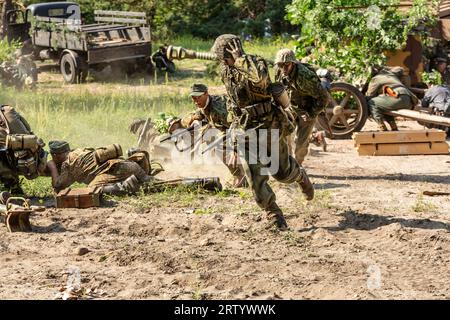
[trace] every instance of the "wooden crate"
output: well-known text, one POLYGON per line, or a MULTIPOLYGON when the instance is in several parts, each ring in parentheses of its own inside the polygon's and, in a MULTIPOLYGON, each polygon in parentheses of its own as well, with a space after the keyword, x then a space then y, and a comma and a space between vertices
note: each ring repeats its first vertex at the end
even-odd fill
POLYGON ((75 189, 67 188, 59 192, 56 198, 56 208, 85 208, 98 207, 100 206, 101 196, 100 187, 91 187, 89 188, 81 188, 75 189))
POLYGON ((441 142, 445 141, 446 137, 446 133, 442 130, 434 129, 430 129, 426 130, 414 130, 394 131, 362 132, 354 133, 353 138, 355 142, 355 146, 362 144, 391 143, 402 143, 425 142, 441 142))
POLYGON ((363 144, 359 145, 357 149, 360 156, 375 156, 408 155, 429 155, 444 154, 444 155, 449 153, 449 145, 445 142, 415 142, 413 143, 395 143, 373 144, 363 144))

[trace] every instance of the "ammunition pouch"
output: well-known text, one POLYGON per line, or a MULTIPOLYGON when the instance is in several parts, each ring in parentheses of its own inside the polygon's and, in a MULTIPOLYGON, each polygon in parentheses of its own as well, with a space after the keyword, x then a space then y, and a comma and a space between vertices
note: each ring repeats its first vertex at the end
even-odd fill
POLYGON ((34 152, 41 146, 36 135, 26 134, 9 134, 6 138, 6 148, 13 151, 24 150, 28 149, 34 152))
POLYGON ((145 172, 145 173, 149 175, 152 170, 149 153, 147 151, 141 150, 135 150, 130 152, 130 150, 129 149, 128 156, 128 160, 132 161, 138 164, 145 172))
POLYGON ((121 146, 118 144, 113 144, 105 147, 97 148, 94 153, 94 158, 97 165, 100 165, 111 159, 116 159, 122 156, 123 154, 121 146))
POLYGON ((247 106, 243 108, 241 108, 242 113, 248 115, 250 120, 255 120, 259 118, 263 117, 272 111, 272 105, 270 101, 266 102, 263 102, 252 105, 247 106))
POLYGON ((285 88, 282 84, 278 83, 274 83, 270 85, 269 90, 273 98, 277 105, 278 105, 285 109, 292 105, 291 104, 290 98, 285 88))
POLYGON ((33 157, 27 157, 29 158, 18 159, 17 164, 17 169, 20 174, 24 176, 29 180, 37 178, 38 174, 37 162, 35 158, 33 157))

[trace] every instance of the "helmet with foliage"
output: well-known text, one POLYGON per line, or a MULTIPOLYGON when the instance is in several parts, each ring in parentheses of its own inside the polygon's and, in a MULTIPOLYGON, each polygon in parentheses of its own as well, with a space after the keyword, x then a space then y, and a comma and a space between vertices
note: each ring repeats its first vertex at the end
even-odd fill
POLYGON ((240 48, 243 53, 242 45, 239 37, 235 35, 231 34, 223 34, 216 38, 216 39, 211 49, 211 52, 215 54, 219 60, 222 60, 226 58, 230 58, 232 57, 231 53, 226 50, 230 48, 229 44, 234 40, 236 40, 236 42, 240 48))

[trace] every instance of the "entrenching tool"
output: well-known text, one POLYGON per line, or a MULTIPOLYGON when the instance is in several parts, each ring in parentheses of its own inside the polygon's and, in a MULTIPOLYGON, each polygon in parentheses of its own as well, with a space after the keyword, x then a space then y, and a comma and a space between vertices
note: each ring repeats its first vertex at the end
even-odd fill
POLYGON ((9 197, 6 202, 6 204, 0 204, 0 214, 5 215, 5 223, 7 228, 9 232, 31 232, 32 228, 29 219, 30 214, 34 212, 40 212, 45 210, 45 207, 39 206, 30 206, 29 201, 21 197, 9 197), (13 203, 12 201, 21 201, 23 205, 18 205, 13 203))

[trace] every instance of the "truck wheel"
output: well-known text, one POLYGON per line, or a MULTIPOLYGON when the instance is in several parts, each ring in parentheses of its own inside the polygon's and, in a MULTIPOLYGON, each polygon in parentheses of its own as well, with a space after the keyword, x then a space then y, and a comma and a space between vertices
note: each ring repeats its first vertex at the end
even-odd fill
POLYGON ((64 79, 65 83, 76 84, 78 81, 80 71, 77 66, 76 62, 72 55, 68 53, 67 53, 62 56, 62 57, 60 61, 60 69, 64 79))
MULTIPOLYGON (((348 139, 352 137, 353 132, 359 132, 364 126, 368 117, 368 108, 365 96, 354 86, 343 82, 336 82, 331 84, 330 95, 331 93, 332 100, 325 110, 329 128, 331 129, 334 139, 348 139)), ((321 128, 327 131, 328 128, 321 128)), ((324 126, 319 123, 320 127, 324 126)))
POLYGON ((84 59, 85 58, 80 57, 76 52, 65 52, 61 58, 60 63, 60 69, 64 79, 65 83, 75 84, 85 82, 88 74, 88 66, 84 59))

